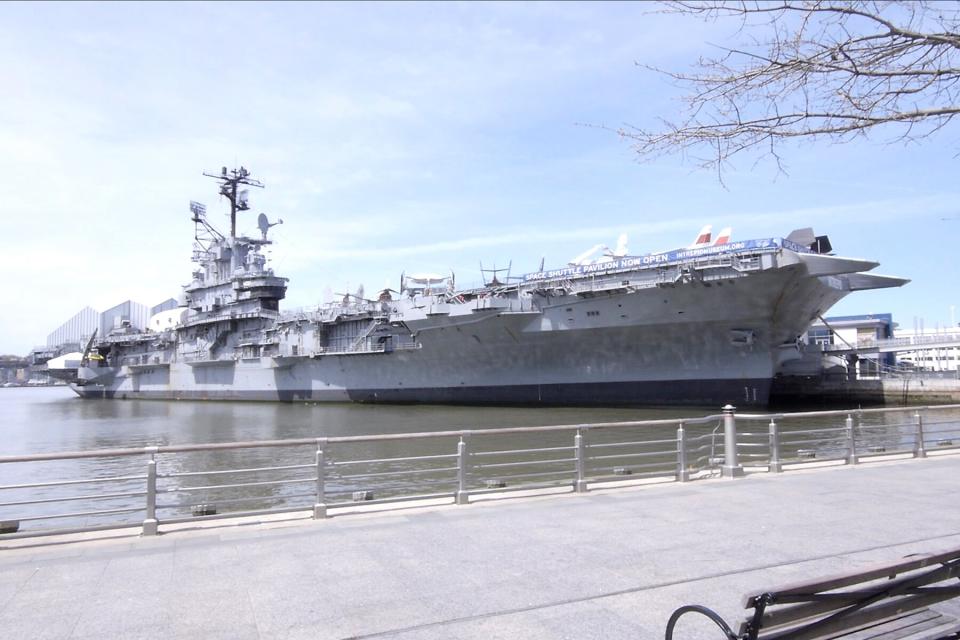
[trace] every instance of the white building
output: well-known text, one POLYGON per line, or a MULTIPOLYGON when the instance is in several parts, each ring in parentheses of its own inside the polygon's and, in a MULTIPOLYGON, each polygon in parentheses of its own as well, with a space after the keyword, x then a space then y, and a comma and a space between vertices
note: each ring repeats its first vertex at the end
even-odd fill
MULTIPOLYGON (((919 351, 903 352, 898 355, 898 362, 918 370, 933 371, 958 371, 960 363, 960 347, 954 346, 948 346, 919 351)), ((912 330, 899 330, 895 333, 897 338, 905 338, 917 336, 924 338, 934 338, 938 336, 956 335, 960 336, 960 328, 951 329, 946 328, 941 330, 916 331, 912 330)))

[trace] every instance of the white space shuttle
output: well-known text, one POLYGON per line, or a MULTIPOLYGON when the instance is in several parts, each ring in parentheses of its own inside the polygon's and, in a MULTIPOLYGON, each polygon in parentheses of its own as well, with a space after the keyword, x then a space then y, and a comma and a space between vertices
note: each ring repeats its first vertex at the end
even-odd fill
POLYGON ((568 266, 578 266, 611 262, 627 255, 628 251, 627 244, 628 239, 626 234, 620 234, 617 241, 616 249, 612 250, 604 244, 596 244, 585 252, 577 256, 568 262, 568 266), (603 255, 596 259, 592 259, 595 253, 603 249, 603 255))
POLYGON ((568 265, 573 266, 587 265, 592 263, 591 259, 594 254, 601 249, 605 248, 605 245, 601 244, 596 244, 588 250, 569 261, 568 265))

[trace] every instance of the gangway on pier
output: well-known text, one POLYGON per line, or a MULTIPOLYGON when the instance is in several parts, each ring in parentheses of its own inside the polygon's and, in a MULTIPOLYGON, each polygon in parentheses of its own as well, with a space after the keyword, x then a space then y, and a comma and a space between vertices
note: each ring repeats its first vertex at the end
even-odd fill
POLYGON ((821 348, 823 352, 833 355, 891 353, 922 351, 947 348, 960 348, 960 333, 939 333, 935 334, 886 339, 864 340, 859 340, 856 346, 848 344, 822 344, 821 348))

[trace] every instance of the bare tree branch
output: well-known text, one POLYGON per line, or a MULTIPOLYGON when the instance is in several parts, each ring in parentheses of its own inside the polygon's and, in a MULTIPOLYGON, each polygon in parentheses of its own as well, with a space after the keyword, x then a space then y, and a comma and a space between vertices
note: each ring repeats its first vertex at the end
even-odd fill
POLYGON ((736 19, 745 44, 735 48, 720 47, 720 56, 700 58, 693 72, 666 71, 652 67, 686 91, 683 111, 679 120, 663 120, 659 131, 625 125, 617 132, 631 142, 642 159, 678 152, 695 159, 700 166, 721 171, 734 156, 750 150, 774 160, 782 171, 780 143, 795 138, 827 139, 833 142, 847 142, 879 129, 889 129, 893 141, 918 142, 945 128, 960 112, 960 1, 934 3, 869 0, 697 1, 677 0, 663 3, 665 12, 692 15, 711 20, 736 19))

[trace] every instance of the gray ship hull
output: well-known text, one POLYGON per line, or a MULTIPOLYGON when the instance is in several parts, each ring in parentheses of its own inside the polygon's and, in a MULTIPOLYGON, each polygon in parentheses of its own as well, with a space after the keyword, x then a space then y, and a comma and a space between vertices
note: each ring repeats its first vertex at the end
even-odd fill
POLYGON ((781 346, 799 334, 821 306, 832 304, 847 292, 825 279, 809 277, 796 266, 751 276, 749 286, 727 284, 719 286, 688 285, 590 297, 566 296, 534 311, 488 310, 455 317, 448 315, 427 316, 409 325, 416 331, 417 348, 387 352, 324 354, 130 366, 98 371, 99 379, 74 388, 83 397, 310 402, 336 401, 349 402, 581 405, 715 405, 762 406, 767 403, 772 379, 783 355, 792 349, 781 346), (749 328, 751 343, 739 343, 732 337, 749 328), (782 293, 786 288, 795 293, 787 300, 782 293))

